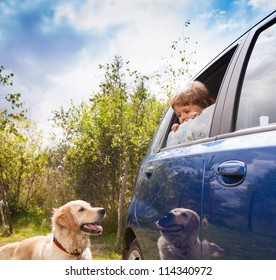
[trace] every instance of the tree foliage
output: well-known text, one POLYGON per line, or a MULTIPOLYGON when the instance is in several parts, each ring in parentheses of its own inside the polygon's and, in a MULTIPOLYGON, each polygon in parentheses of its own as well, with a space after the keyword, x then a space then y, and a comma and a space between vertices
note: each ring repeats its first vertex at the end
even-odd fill
POLYGON ((125 63, 121 57, 115 55, 114 62, 99 66, 104 72, 104 77, 100 85, 100 90, 92 96, 88 102, 84 102, 79 106, 72 105, 66 113, 63 109, 55 113, 54 123, 65 130, 64 138, 67 148, 65 156, 64 167, 68 175, 68 183, 73 186, 78 197, 88 199, 94 205, 98 205, 106 207, 109 213, 114 213, 119 207, 118 216, 118 225, 121 227, 122 211, 125 207, 125 194, 129 195, 140 162, 147 150, 153 135, 166 107, 166 103, 159 100, 146 89, 148 77, 142 76, 136 71, 131 71, 128 62, 125 63))
MULTIPOLYGON (((18 122, 22 121, 25 117, 26 110, 23 108, 23 104, 20 100, 21 94, 19 93, 14 93, 4 94, 0 92, 0 100, 4 100, 8 103, 10 104, 10 110, 6 107, 0 107, 0 132, 7 131, 11 133, 17 133, 17 126, 18 122)), ((12 78, 14 77, 14 73, 6 74, 4 72, 4 67, 0 65, 0 86, 3 87, 13 86, 13 83, 12 78)))
MULTIPOLYGON (((11 110, 9 110, 5 107, 1 105, 0 112, 0 145, 1 143, 0 159, 0 208, 2 224, 3 224, 4 234, 9 235, 12 231, 12 226, 10 214, 9 199, 10 189, 10 185, 6 184, 6 179, 9 175, 8 165, 14 167, 12 162, 14 154, 14 150, 9 148, 13 148, 7 140, 10 140, 10 135, 16 136, 16 137, 21 139, 20 134, 18 130, 18 125, 24 117, 24 111, 22 108, 22 104, 19 99, 20 99, 20 93, 12 94, 4 94, 0 93, 0 98, 11 104, 11 110), (15 112, 17 108, 19 111, 15 112)), ((4 67, 0 66, 0 87, 13 86, 12 78, 14 75, 13 73, 7 74, 4 73, 4 67)))
MULTIPOLYGON (((3 232, 6 236, 12 233, 12 216, 21 213, 26 213, 31 211, 42 214, 43 207, 47 201, 54 201, 52 192, 48 190, 54 187, 58 193, 57 181, 51 179, 59 173, 58 169, 54 167, 49 151, 42 148, 42 140, 41 135, 37 131, 34 124, 30 123, 25 116, 27 111, 24 107, 24 104, 20 101, 21 93, 11 93, 5 94, 1 93, 0 126, 0 210, 3 232)), ((12 79, 14 74, 4 74, 4 67, 0 67, 0 83, 1 87, 11 87, 13 84, 12 79)))

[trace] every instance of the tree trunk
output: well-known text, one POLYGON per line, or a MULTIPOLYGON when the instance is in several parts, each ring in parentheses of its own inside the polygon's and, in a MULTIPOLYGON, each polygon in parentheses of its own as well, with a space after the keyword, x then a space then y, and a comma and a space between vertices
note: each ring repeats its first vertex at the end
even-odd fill
POLYGON ((8 236, 13 233, 11 232, 13 231, 11 219, 8 203, 6 199, 6 197, 4 187, 1 180, 0 181, 0 195, 1 193, 0 202, 0 209, 2 222, 3 230, 3 234, 4 236, 8 236))
POLYGON ((6 235, 6 230, 7 228, 5 218, 3 208, 3 204, 1 199, 0 204, 0 210, 2 223, 3 229, 3 235, 6 235))
POLYGON ((121 242, 122 226, 123 210, 125 194, 127 185, 128 171, 129 160, 127 159, 125 163, 123 179, 122 178, 122 183, 119 195, 118 212, 118 222, 116 239, 115 246, 115 250, 118 252, 120 252, 121 246, 121 242))

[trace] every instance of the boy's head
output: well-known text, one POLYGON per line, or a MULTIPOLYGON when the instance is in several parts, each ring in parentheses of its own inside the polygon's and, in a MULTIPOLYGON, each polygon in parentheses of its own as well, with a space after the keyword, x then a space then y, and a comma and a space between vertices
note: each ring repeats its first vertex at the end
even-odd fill
POLYGON ((213 99, 209 95, 208 91, 204 84, 198 81, 190 82, 187 87, 182 91, 174 96, 171 101, 171 106, 179 119, 179 122, 182 123, 187 120, 194 117, 202 112, 202 110, 214 103, 213 99))

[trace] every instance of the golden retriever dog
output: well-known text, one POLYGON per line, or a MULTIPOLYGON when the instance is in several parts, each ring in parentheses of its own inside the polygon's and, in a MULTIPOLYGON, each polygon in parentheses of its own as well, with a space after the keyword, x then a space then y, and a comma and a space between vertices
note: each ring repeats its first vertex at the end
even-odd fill
POLYGON ((169 212, 166 216, 162 218, 157 222, 161 235, 157 243, 159 251, 160 258, 164 260, 187 260, 208 259, 213 256, 218 256, 222 254, 224 250, 214 243, 204 240, 201 243, 198 236, 198 233, 200 225, 200 221, 199 217, 196 212, 189 209, 181 208, 175 208, 169 212))
POLYGON ((0 247, 0 260, 79 260, 87 260, 92 259, 89 236, 101 234, 103 230, 102 226, 95 224, 105 217, 105 208, 92 208, 89 203, 81 200, 77 200, 75 201, 71 201, 57 209, 54 209, 54 213, 52 217, 52 233, 46 236, 38 236, 29 238, 23 241, 10 244, 0 247))

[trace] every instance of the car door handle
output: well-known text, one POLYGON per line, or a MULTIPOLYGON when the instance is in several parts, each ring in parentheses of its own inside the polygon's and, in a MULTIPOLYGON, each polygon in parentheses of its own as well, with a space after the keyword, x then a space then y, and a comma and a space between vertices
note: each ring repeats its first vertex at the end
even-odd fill
POLYGON ((146 177, 148 179, 152 176, 154 168, 153 166, 148 166, 145 171, 146 177))
POLYGON ((222 163, 218 166, 217 173, 219 182, 223 185, 225 186, 232 187, 236 186, 242 183, 243 182, 246 175, 247 170, 246 165, 244 162, 237 160, 231 160, 222 163))

